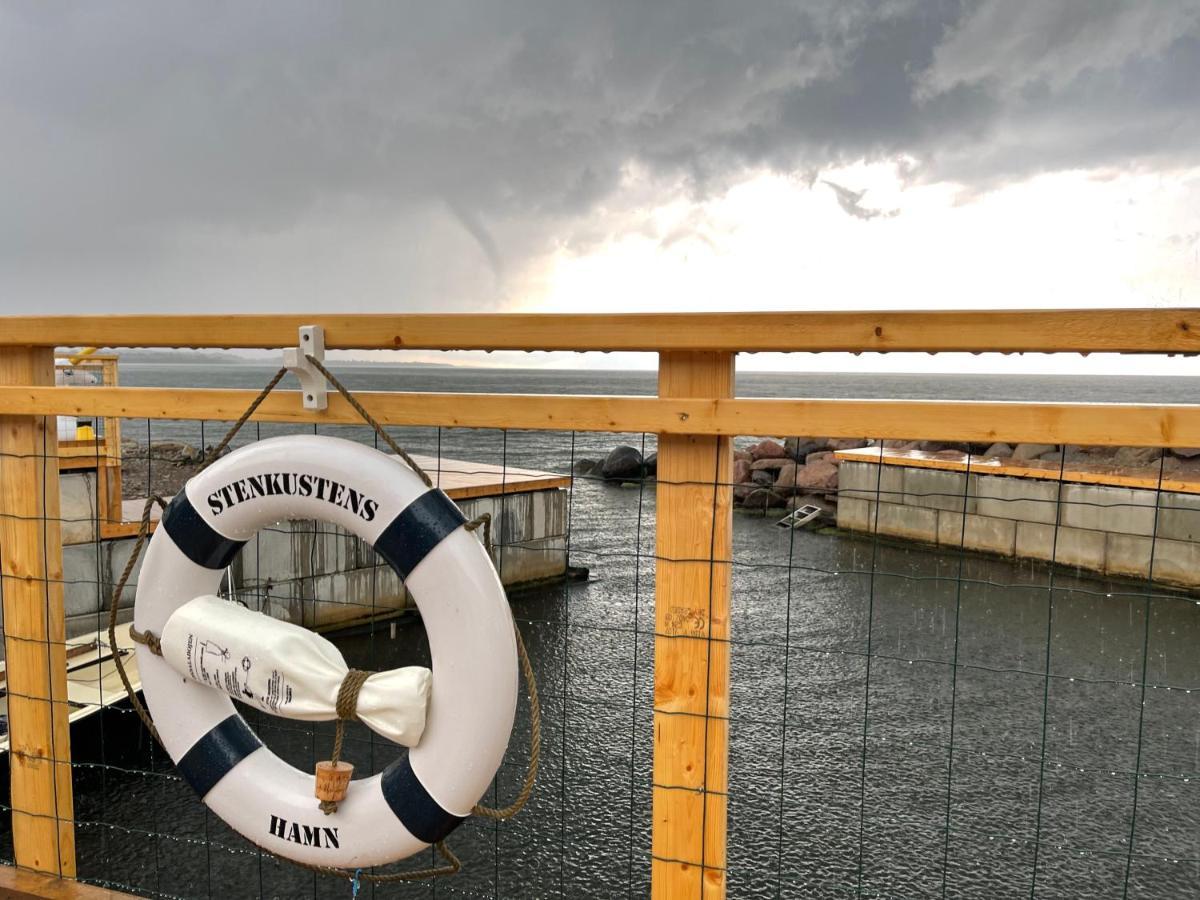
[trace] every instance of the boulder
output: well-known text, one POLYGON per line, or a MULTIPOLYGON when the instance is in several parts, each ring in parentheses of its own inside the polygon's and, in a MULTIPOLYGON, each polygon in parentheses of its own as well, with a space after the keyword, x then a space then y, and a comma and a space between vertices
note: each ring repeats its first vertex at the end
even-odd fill
POLYGON ((750 509, 764 510, 773 508, 782 509, 786 507, 787 500, 770 489, 760 488, 747 495, 742 504, 743 508, 750 509))
POLYGON ((1121 448, 1110 446, 1102 446, 1098 447, 1085 448, 1090 462, 1110 465, 1114 464, 1117 454, 1121 448))
POLYGON ((921 441, 911 440, 888 439, 883 441, 882 445, 885 450, 911 451, 920 449, 921 441))
POLYGON ((949 450, 953 450, 963 454, 979 454, 986 449, 988 445, 957 441, 931 441, 927 440, 919 442, 918 449, 931 453, 937 453, 949 450))
POLYGON ((1022 443, 1017 445, 1012 454, 1012 459, 1024 461, 1040 458, 1044 454, 1058 452, 1058 447, 1054 445, 1027 443, 1022 443))
POLYGON ((786 458, 765 458, 753 462, 750 467, 752 471, 769 470, 779 470, 793 461, 786 458))
POLYGON ((767 470, 753 470, 751 473, 751 480, 753 484, 763 487, 771 487, 775 480, 773 473, 767 470))
POLYGON ((765 439, 750 448, 750 453, 753 460, 758 461, 764 459, 781 459, 787 457, 787 452, 784 446, 775 441, 769 439, 765 439))
POLYGON ((1163 452, 1160 448, 1148 447, 1122 447, 1117 450, 1113 460, 1114 464, 1119 466, 1137 468, 1150 466, 1156 463, 1163 456, 1163 452))
POLYGON ((153 460, 168 462, 178 465, 183 465, 198 462, 202 459, 201 451, 189 444, 177 441, 155 441, 150 446, 150 455, 153 460))
POLYGON ((778 493, 784 494, 791 493, 795 487, 796 479, 796 475, 799 467, 797 463, 793 462, 788 462, 784 467, 779 470, 774 485, 774 490, 778 493))
POLYGON ((830 463, 821 461, 797 469, 795 480, 795 487, 801 490, 820 493, 836 491, 838 484, 838 468, 830 463))
POLYGON ((748 450, 734 450, 734 461, 744 460, 748 463, 753 461, 753 458, 751 454, 748 450))
POLYGON ((750 463, 746 460, 739 459, 734 461, 733 476, 733 480, 735 484, 741 484, 749 481, 751 472, 750 463))
POLYGON ((643 463, 644 471, 647 477, 655 477, 657 473, 657 452, 655 451, 645 457, 643 463))
POLYGON ((990 445, 981 455, 985 457, 999 457, 1001 458, 1013 456, 1013 449, 1008 443, 998 442, 990 445))
POLYGON ((847 438, 836 438, 828 440, 827 445, 830 450, 836 451, 856 449, 869 446, 869 441, 865 439, 847 438))
POLYGON ((1191 459, 1200 456, 1200 448, 1180 448, 1172 448, 1171 452, 1174 456, 1185 459, 1191 459))
POLYGON ((594 474, 597 467, 601 465, 600 461, 589 458, 581 458, 576 460, 573 466, 573 473, 578 476, 584 477, 594 474))
POLYGON ((828 445, 827 439, 821 438, 788 438, 785 442, 786 455, 791 459, 797 461, 803 460, 808 454, 826 449, 828 445))
POLYGON ((1200 459, 1189 459, 1180 461, 1179 466, 1172 471, 1172 477, 1179 480, 1194 481, 1200 480, 1200 459))
POLYGON ((840 465, 833 451, 825 450, 808 454, 805 458, 804 463, 809 464, 817 462, 827 462, 833 465, 840 465))
POLYGON ((1063 463, 1064 459, 1067 464, 1083 464, 1096 462, 1100 461, 1076 447, 1069 446, 1065 451, 1057 451, 1041 455, 1038 460, 1053 463, 1063 463))
POLYGON ((610 452, 601 465, 601 473, 604 479, 610 481, 621 481, 640 480, 643 475, 643 461, 640 451, 632 447, 624 445, 615 448, 610 452))

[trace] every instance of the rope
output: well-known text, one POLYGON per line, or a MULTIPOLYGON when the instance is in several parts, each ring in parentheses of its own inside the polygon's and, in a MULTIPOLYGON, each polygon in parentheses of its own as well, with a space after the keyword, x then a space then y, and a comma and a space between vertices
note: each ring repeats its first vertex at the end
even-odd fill
MULTIPOLYGON (((341 682, 335 703, 335 709, 337 717, 334 742, 330 760, 335 768, 342 754, 344 735, 344 723, 348 721, 358 721, 357 706, 360 689, 373 672, 350 668, 341 682)), ((338 800, 322 800, 317 807, 327 816, 338 810, 338 800)))
MULTIPOLYGON (((117 623, 119 600, 144 545, 149 529, 151 512, 155 504, 164 509, 166 505, 162 498, 156 495, 150 495, 145 502, 137 539, 124 569, 113 591, 109 610, 108 633, 109 647, 117 670, 123 685, 134 709, 155 740, 162 743, 151 718, 133 689, 124 665, 123 658, 117 643, 115 631, 117 623)), ((130 633, 134 640, 138 641, 142 634, 131 625, 130 633)), ((149 638, 154 636, 150 635, 144 640, 149 645, 149 638)), ((161 656, 161 646, 157 652, 161 656)))
POLYGON ((426 486, 432 488, 434 483, 423 469, 403 448, 398 445, 375 419, 360 403, 346 387, 318 360, 310 355, 306 355, 306 359, 332 384, 339 393, 374 430, 393 452, 403 460, 421 479, 426 486))
POLYGON ((163 655, 160 638, 148 629, 144 632, 140 632, 131 625, 130 632, 131 639, 135 642, 146 646, 152 654, 159 656, 163 655))
POLYGON ((197 474, 203 471, 222 455, 230 443, 244 425, 288 372, 287 367, 281 367, 264 387, 226 434, 210 455, 207 455, 197 474))
POLYGON ((463 526, 465 531, 472 532, 477 530, 482 526, 484 532, 483 537, 484 545, 488 552, 489 556, 493 556, 494 548, 492 543, 491 528, 492 517, 490 513, 483 513, 475 519, 467 523, 463 526))
MULTIPOLYGON (((363 685, 372 672, 358 669, 349 669, 340 686, 335 704, 336 712, 339 721, 358 721, 357 707, 358 695, 363 685)), ((333 761, 336 762, 340 752, 340 746, 335 749, 333 761)))
POLYGON ((497 809, 478 804, 472 810, 473 814, 497 821, 505 821, 516 815, 526 804, 532 793, 536 779, 540 758, 541 736, 541 712, 535 676, 519 629, 514 625, 514 632, 521 666, 529 696, 530 708, 530 754, 525 778, 521 790, 512 803, 505 807, 497 809))
MULTIPOLYGON (((119 601, 144 546, 148 534, 152 509, 156 504, 165 511, 167 504, 160 496, 152 494, 145 501, 137 539, 124 569, 114 589, 110 602, 108 631, 109 645, 118 674, 135 711, 156 741, 161 741, 151 718, 134 691, 125 668, 122 655, 117 644, 115 631, 117 623, 119 601)), ((235 436, 287 373, 287 367, 281 367, 253 400, 211 453, 206 455, 196 474, 202 472, 221 456, 235 436)), ((135 642, 144 644, 156 655, 162 655, 158 637, 149 632, 139 632, 131 623, 130 636, 135 642)))
MULTIPOLYGON (((540 760, 541 734, 541 712, 535 675, 519 628, 514 624, 514 632, 520 663, 530 702, 530 754, 525 778, 518 796, 505 808, 492 808, 477 803, 472 814, 497 821, 505 821, 513 817, 526 805, 533 791, 540 760)), ((146 499, 136 541, 125 567, 112 593, 109 608, 108 639, 117 671, 134 710, 156 741, 162 742, 152 719, 132 687, 116 639, 119 602, 149 534, 152 509, 156 505, 165 511, 167 504, 159 495, 151 495, 146 499)), ((380 884, 430 879, 458 874, 462 863, 443 840, 433 845, 446 865, 396 873, 375 874, 305 863, 283 857, 254 843, 260 851, 318 874, 348 879, 354 886, 360 881, 380 884)), ((433 482, 419 464, 391 438, 377 421, 339 381, 315 357, 306 357, 373 429, 389 448, 414 471, 427 487, 433 488, 433 482)), ((362 685, 372 673, 351 668, 340 685, 336 703, 337 721, 332 761, 336 763, 341 756, 345 721, 357 721, 357 698, 362 685)), ((240 430, 288 372, 285 366, 279 370, 259 393, 210 454, 206 453, 197 475, 205 470, 223 454, 240 430)), ((149 630, 139 631, 131 623, 130 638, 157 655, 162 656, 161 639, 149 630)), ((483 527, 483 541, 490 557, 493 552, 490 513, 485 513, 463 526, 469 533, 483 527)))

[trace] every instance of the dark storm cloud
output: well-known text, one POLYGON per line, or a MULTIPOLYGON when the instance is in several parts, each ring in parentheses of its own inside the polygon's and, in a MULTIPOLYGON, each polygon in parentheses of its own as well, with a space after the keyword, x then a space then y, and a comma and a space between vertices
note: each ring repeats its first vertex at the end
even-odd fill
POLYGON ((718 190, 753 166, 814 175, 838 162, 902 158, 914 180, 956 179, 980 190, 1043 171, 1082 167, 1167 166, 1200 162, 1200 0, 1128 3, 1115 0, 895 0, 708 4, 526 0, 508 3, 85 3, 17 2, 0 5, 0 288, 17 271, 24 286, 52 268, 139 260, 149 268, 183 252, 181 244, 245 235, 261 241, 311 221, 355 222, 366 232, 404 218, 413 227, 396 237, 400 259, 420 258, 423 209, 458 222, 488 269, 499 278, 513 258, 590 233, 588 218, 606 207, 629 165, 693 195, 718 190))

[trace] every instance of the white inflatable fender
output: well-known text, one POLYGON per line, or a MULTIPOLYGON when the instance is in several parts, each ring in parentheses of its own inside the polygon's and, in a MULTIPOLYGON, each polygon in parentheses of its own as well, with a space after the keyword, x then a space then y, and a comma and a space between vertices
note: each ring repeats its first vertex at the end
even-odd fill
POLYGON ((486 791, 504 756, 514 722, 518 683, 518 662, 512 615, 501 584, 482 544, 462 527, 466 517, 442 491, 428 487, 400 460, 348 440, 316 435, 272 438, 236 450, 191 479, 170 504, 150 543, 137 581, 135 628, 160 634, 173 611, 197 596, 217 593, 226 566, 260 528, 290 518, 324 520, 342 527, 369 543, 400 576, 421 612, 430 645, 433 676, 425 729, 418 744, 378 774, 353 781, 335 813, 325 816, 314 796, 314 775, 294 768, 265 747, 240 716, 227 694, 182 677, 163 659, 139 644, 137 652, 145 699, 163 744, 184 778, 209 808, 250 841, 272 852, 300 862, 353 869, 386 864, 409 856, 442 839, 462 822, 486 791))

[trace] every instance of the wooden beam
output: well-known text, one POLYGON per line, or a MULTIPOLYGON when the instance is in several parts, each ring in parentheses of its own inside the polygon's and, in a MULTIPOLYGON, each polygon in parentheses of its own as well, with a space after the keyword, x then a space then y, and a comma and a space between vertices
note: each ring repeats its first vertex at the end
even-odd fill
MULTIPOLYGON (((8 692, 12 825, 15 862, 21 867, 66 877, 75 875, 74 829, 66 677, 65 629, 56 424, 53 417, 3 414, 0 418, 0 592, 3 598, 3 619, 8 692)), ((54 360, 50 348, 11 348, 0 350, 0 384, 54 384, 54 360)))
POLYGON ((325 327, 325 346, 330 349, 444 350, 689 351, 750 352, 772 351, 1055 352, 1200 352, 1200 309, 1102 309, 1092 310, 851 311, 839 312, 660 314, 541 314, 289 315, 0 317, 0 345, 100 345, 112 347, 276 348, 295 346, 299 326, 315 324, 325 327))
POLYGON ((0 865, 0 896, 14 900, 134 900, 135 895, 120 892, 113 890, 17 869, 7 865, 0 865))
MULTIPOLYGON (((709 399, 608 396, 517 395, 360 392, 355 395, 383 424, 505 429, 734 435, 807 435, 990 442, 998 440, 1101 445, 1200 447, 1200 405, 1038 403, 916 400, 709 399)), ((257 391, 212 389, 0 386, 0 414, 30 415, 39 413, 84 414, 133 418, 235 420, 256 395, 257 391)), ((359 416, 341 397, 330 396, 328 410, 318 413, 304 410, 297 391, 277 391, 264 402, 252 420, 312 424, 358 424, 359 416)))
MULTIPOLYGON (((727 437, 693 434, 660 434, 658 444, 656 555, 653 783, 652 896, 658 900, 681 897, 724 898, 725 886, 728 743, 730 566, 732 525, 732 440, 727 437)), ((734 366, 730 353, 668 353, 660 357, 659 395, 665 398, 733 396, 734 366)))

